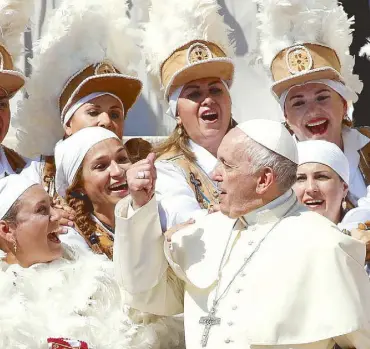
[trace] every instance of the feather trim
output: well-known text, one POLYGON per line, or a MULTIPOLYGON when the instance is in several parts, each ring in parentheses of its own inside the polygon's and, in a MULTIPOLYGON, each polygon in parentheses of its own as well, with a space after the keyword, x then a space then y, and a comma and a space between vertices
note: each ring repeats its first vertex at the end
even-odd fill
POLYGON ((370 61, 370 37, 368 40, 367 38, 367 43, 360 49, 359 56, 364 56, 368 58, 370 61))
POLYGON ((0 44, 6 48, 14 60, 20 55, 23 50, 24 45, 21 39, 22 38, 21 34, 26 30, 29 20, 32 14, 34 2, 33 0, 2 0, 0 3, 0 24, 1 28, 0 35, 0 44))
POLYGON ((173 0, 169 1, 157 0, 152 0, 152 6, 149 13, 149 22, 144 25, 143 44, 143 51, 148 64, 148 71, 157 82, 156 87, 159 87, 160 75, 160 69, 165 60, 177 49, 194 40, 203 40, 211 42, 219 46, 229 58, 234 56, 234 44, 229 39, 230 27, 223 21, 223 17, 218 12, 220 7, 215 0, 173 0))
POLYGON ((128 7, 124 0, 112 0, 105 2, 98 0, 65 0, 50 18, 44 34, 34 47, 34 58, 30 61, 33 71, 32 76, 26 84, 26 89, 29 95, 27 100, 21 101, 18 112, 14 118, 12 124, 17 130, 17 141, 15 149, 22 155, 30 157, 42 154, 47 155, 53 154, 55 144, 64 134, 58 107, 58 99, 67 81, 77 72, 90 65, 109 59, 124 75, 137 76, 134 66, 140 61, 139 40, 139 32, 133 28, 126 14, 128 7))
POLYGON ((0 313, 1 325, 0 348, 25 348, 42 349, 47 348, 46 340, 50 337, 61 337, 82 340, 88 343, 89 347, 119 349, 142 349, 183 348, 184 343, 182 319, 170 317, 161 317, 139 312, 124 305, 124 294, 114 279, 114 270, 113 263, 103 256, 68 247, 69 251, 65 253, 64 258, 47 264, 40 264, 27 268, 23 268, 18 265, 8 265, 0 261, 0 292, 1 302, 0 313))
POLYGON ((337 0, 253 0, 259 5, 259 12, 257 16, 260 35, 260 43, 259 45, 260 55, 265 66, 269 69, 274 58, 281 50, 297 44, 310 43, 315 43, 330 47, 337 53, 341 64, 341 73, 345 80, 348 86, 358 93, 361 92, 362 84, 357 75, 353 74, 354 59, 349 52, 349 48, 352 42, 352 29, 350 28, 354 21, 353 17, 349 19, 342 6, 338 4, 337 0))

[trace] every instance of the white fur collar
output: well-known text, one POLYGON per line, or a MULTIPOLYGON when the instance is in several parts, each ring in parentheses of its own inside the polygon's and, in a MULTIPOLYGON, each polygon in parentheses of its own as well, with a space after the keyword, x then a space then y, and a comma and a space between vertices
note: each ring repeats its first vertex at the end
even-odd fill
POLYGON ((87 253, 66 247, 63 259, 46 264, 38 264, 28 268, 23 268, 18 265, 9 265, 0 261, 0 320, 1 324, 0 335, 0 348, 16 348, 39 349, 47 348, 46 342, 48 337, 64 337, 86 341, 90 348, 112 349, 173 348, 183 343, 183 330, 181 321, 170 317, 164 318, 138 312, 129 308, 123 304, 123 293, 118 286, 113 277, 113 263, 103 256, 87 253))

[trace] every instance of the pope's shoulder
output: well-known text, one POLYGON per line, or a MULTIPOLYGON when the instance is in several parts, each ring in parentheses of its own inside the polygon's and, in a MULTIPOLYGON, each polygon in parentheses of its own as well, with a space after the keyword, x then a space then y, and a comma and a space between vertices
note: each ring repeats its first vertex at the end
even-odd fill
POLYGON ((305 250, 316 255, 321 252, 325 254, 334 253, 344 253, 350 256, 363 265, 365 254, 365 244, 347 235, 342 233, 340 229, 331 221, 325 217, 315 212, 302 209, 297 211, 292 215, 283 219, 280 225, 278 241, 283 245, 289 244, 292 248, 295 245, 298 250, 305 250))

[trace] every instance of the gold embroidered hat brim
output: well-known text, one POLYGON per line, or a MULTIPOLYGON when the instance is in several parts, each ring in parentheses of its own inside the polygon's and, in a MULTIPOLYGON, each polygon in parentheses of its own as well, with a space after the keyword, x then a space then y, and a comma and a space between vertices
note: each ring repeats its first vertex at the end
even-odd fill
POLYGON ((175 73, 169 83, 165 93, 166 99, 174 91, 179 87, 184 85, 192 81, 204 78, 218 78, 228 82, 231 84, 234 74, 234 65, 231 59, 224 57, 226 58, 209 59, 211 60, 204 61, 187 66, 175 73))
POLYGON ((12 97, 24 86, 25 82, 25 78, 23 74, 19 72, 11 70, 1 70, 0 73, 0 88, 6 91, 8 95, 10 98, 12 97))
POLYGON ((293 86, 302 84, 311 80, 322 79, 330 79, 344 82, 340 73, 341 67, 339 59, 335 51, 329 47, 317 44, 307 43, 298 45, 294 45, 281 51, 276 55, 271 64, 271 72, 275 82, 272 86, 273 92, 279 97, 285 91, 293 86))
POLYGON ((339 81, 342 82, 344 81, 340 74, 334 69, 330 67, 324 67, 322 68, 314 69, 307 72, 301 73, 277 82, 272 85, 271 89, 276 96, 280 98, 283 93, 291 88, 295 86, 301 85, 314 80, 326 79, 339 81))
POLYGON ((96 92, 105 92, 113 94, 120 98, 124 106, 126 114, 136 101, 140 94, 142 89, 142 82, 137 78, 118 73, 110 73, 106 74, 92 75, 86 77, 81 81, 76 77, 69 82, 61 95, 59 101, 60 112, 66 112, 70 106, 89 94, 96 92), (77 86, 73 81, 80 82, 77 86))

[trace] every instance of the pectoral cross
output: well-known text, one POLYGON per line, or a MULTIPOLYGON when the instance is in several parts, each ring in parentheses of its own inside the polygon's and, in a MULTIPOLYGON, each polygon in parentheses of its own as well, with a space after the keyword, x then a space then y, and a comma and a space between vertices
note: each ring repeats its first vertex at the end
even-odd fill
POLYGON ((216 310, 216 306, 213 306, 210 311, 208 315, 208 316, 200 318, 199 323, 205 325, 205 326, 202 337, 201 343, 202 347, 206 347, 207 345, 209 334, 211 327, 215 325, 219 325, 221 321, 221 318, 219 318, 215 317, 216 310))

